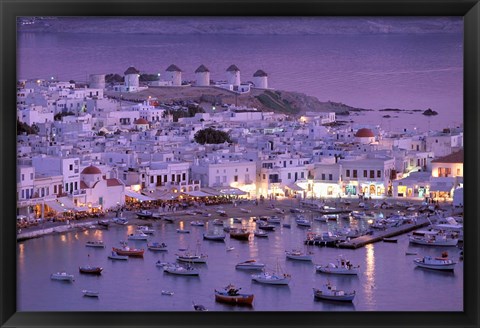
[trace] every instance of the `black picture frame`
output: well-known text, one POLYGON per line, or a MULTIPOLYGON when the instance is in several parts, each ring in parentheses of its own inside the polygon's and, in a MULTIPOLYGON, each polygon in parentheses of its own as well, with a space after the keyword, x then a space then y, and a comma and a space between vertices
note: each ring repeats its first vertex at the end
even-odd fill
POLYGON ((480 289, 478 284, 479 240, 479 177, 478 173, 480 153, 478 145, 480 138, 479 64, 480 58, 480 5, 477 0, 415 0, 411 1, 359 0, 281 0, 277 1, 231 0, 115 0, 111 1, 47 0, 0 0, 1 44, 0 49, 1 63, 0 114, 1 147, 0 156, 0 208, 2 212, 0 219, 0 259, 1 263, 0 280, 0 323, 2 327, 212 327, 255 327, 259 326, 298 327, 316 326, 327 327, 478 327, 480 322, 478 313, 480 289), (464 171, 467 178, 464 185, 466 226, 464 246, 467 250, 464 262, 464 312, 307 312, 221 312, 157 312, 16 312, 16 229, 15 225, 16 209, 16 133, 15 129, 16 113, 16 16, 121 16, 135 16, 378 16, 464 16, 464 144, 465 152, 464 171))

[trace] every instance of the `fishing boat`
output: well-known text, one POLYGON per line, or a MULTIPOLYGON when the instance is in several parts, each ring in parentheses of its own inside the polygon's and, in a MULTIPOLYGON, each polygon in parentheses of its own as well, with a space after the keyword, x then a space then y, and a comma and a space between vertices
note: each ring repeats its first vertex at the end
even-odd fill
POLYGON ((205 254, 195 254, 187 252, 186 252, 182 254, 176 254, 177 256, 177 260, 181 262, 196 263, 206 263, 207 261, 208 256, 205 254))
POLYGON ((176 229, 177 233, 180 233, 185 234, 190 233, 190 230, 184 229, 176 229))
POLYGON ((154 234, 155 230, 151 228, 148 226, 141 225, 137 227, 137 230, 145 234, 154 234))
POLYGON ((103 241, 87 241, 85 246, 88 247, 101 248, 105 248, 105 245, 103 241))
POLYGON ((229 284, 222 290, 215 290, 215 299, 217 302, 228 303, 228 304, 251 305, 254 299, 254 294, 248 294, 238 293, 242 288, 236 288, 233 284, 229 284))
POLYGON ((308 252, 310 253, 303 252, 299 250, 294 250, 296 249, 289 251, 285 251, 287 259, 305 261, 311 261, 312 259, 312 255, 310 255, 314 253, 308 252))
POLYGON ((417 258, 412 261, 418 266, 424 268, 438 270, 444 270, 453 271, 455 266, 457 262, 453 261, 453 260, 448 258, 448 254, 447 252, 443 252, 441 257, 424 256, 423 258, 417 258))
POLYGON ((200 304, 196 304, 196 303, 192 301, 193 307, 195 311, 204 312, 209 310, 204 306, 200 304))
POLYGON ((221 234, 219 233, 211 232, 207 232, 203 234, 203 239, 214 241, 218 241, 223 242, 226 237, 226 235, 222 233, 221 234))
POLYGON ((124 245, 122 248, 118 248, 112 247, 112 250, 116 252, 119 255, 124 255, 134 257, 143 257, 144 253, 144 249, 141 249, 131 248, 128 246, 124 245))
POLYGON ((89 297, 99 297, 99 293, 98 291, 88 290, 82 290, 83 295, 89 297))
POLYGON ((140 219, 148 219, 152 217, 153 213, 149 211, 145 210, 140 210, 142 211, 136 212, 137 217, 140 219))
POLYGON ((189 265, 185 267, 177 265, 167 265, 163 267, 164 272, 171 274, 185 276, 198 276, 199 274, 199 270, 189 265))
POLYGON ((264 284, 277 285, 288 285, 291 279, 291 275, 286 273, 282 274, 263 272, 264 273, 253 275, 251 276, 252 280, 253 281, 264 284))
POLYGON ((194 221, 190 222, 191 226, 203 226, 206 224, 202 221, 194 221))
POLYGON ((68 274, 65 272, 58 272, 50 275, 50 278, 53 280, 67 281, 71 282, 74 281, 74 275, 72 274, 68 274))
POLYGON ((81 273, 88 274, 94 274, 98 275, 102 273, 103 268, 97 266, 93 266, 88 265, 84 266, 80 266, 79 268, 79 272, 81 273))
POLYGON ((252 259, 250 260, 249 260, 236 264, 235 268, 237 269, 244 270, 262 270, 265 266, 265 264, 257 262, 256 260, 252 259))
POLYGON ((231 238, 239 240, 248 240, 250 235, 250 231, 249 233, 246 229, 231 229, 229 233, 231 238))
POLYGON ((114 260, 128 260, 128 256, 124 255, 120 255, 116 252, 114 251, 113 250, 109 256, 108 254, 108 258, 114 260))
POLYGON ((355 296, 356 292, 354 291, 350 292, 346 292, 338 289, 329 282, 325 283, 320 289, 313 288, 314 296, 317 299, 322 299, 336 301, 352 302, 355 296))
POLYGON ((148 249, 154 251, 167 251, 167 246, 166 244, 162 242, 163 243, 155 242, 151 242, 153 243, 148 243, 147 246, 148 249))
POLYGON ((338 214, 324 214, 320 216, 314 218, 314 220, 322 222, 333 221, 337 221, 338 217, 339 217, 338 214))
POLYGON ((141 240, 146 241, 148 239, 148 235, 140 231, 136 231, 135 233, 131 234, 128 235, 128 240, 141 240))
POLYGON ((350 261, 343 258, 344 257, 341 257, 337 258, 337 264, 332 263, 328 263, 330 264, 324 266, 320 265, 315 266, 317 272, 325 273, 329 274, 352 275, 357 275, 359 270, 359 265, 353 265, 350 261))
POLYGON ((409 242, 413 244, 425 245, 430 246, 456 246, 458 243, 458 238, 453 235, 448 235, 445 233, 437 231, 426 230, 420 231, 416 231, 412 233, 409 237, 409 242))
POLYGON ((161 293, 162 295, 173 296, 174 294, 174 292, 172 291, 162 290, 161 293))
POLYGON ((262 238, 266 238, 268 237, 268 233, 264 231, 259 230, 255 230, 257 231, 254 231, 254 236, 262 238))
POLYGON ((122 217, 116 217, 112 219, 112 222, 120 225, 126 225, 128 224, 128 220, 122 217))

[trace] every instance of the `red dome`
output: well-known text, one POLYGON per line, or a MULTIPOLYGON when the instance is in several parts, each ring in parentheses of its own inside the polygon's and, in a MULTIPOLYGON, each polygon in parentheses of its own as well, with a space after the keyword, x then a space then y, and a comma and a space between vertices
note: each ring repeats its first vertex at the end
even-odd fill
POLYGON ((137 119, 134 123, 137 124, 149 124, 148 121, 142 118, 137 119))
POLYGON ((82 170, 81 174, 102 174, 101 170, 98 168, 92 165, 89 166, 82 170))
POLYGON ((372 130, 365 128, 361 128, 356 132, 355 137, 364 138, 368 138, 375 137, 375 135, 372 131, 372 130))

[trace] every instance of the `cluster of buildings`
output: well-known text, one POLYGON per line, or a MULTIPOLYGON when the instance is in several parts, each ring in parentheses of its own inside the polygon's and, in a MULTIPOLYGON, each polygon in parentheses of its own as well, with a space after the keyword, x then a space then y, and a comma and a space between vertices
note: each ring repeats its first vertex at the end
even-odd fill
MULTIPOLYGON (((221 112, 203 113, 174 122, 158 99, 147 99, 141 104, 104 97, 105 85, 101 77, 93 76, 88 87, 77 88, 75 83, 43 80, 22 81, 18 84, 17 103, 18 120, 36 128, 39 133, 17 135, 17 184, 18 214, 33 218, 42 217, 51 212, 112 210, 124 205, 127 200, 166 202, 209 197, 282 198, 311 199, 349 197, 438 199, 455 200, 457 205, 463 205, 463 130, 455 129, 422 133, 415 131, 390 132, 381 130, 378 126, 335 125, 335 113, 308 112, 298 120, 293 120, 284 115, 226 104, 221 112), (233 143, 199 145, 194 140, 195 132, 211 126, 229 133, 233 143)), ((135 89, 139 80, 126 76, 139 74, 130 68, 126 72, 125 87, 135 89)), ((173 67, 171 83, 180 81, 173 67)), ((202 65, 197 70, 199 74, 209 71, 202 65)), ((241 83, 239 75, 227 82, 241 83)))

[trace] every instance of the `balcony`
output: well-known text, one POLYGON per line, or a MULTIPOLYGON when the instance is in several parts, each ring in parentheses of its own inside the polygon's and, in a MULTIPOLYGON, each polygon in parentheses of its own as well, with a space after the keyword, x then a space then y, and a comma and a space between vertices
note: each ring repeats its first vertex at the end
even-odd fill
POLYGON ((268 182, 271 183, 282 183, 282 179, 269 179, 268 182))

